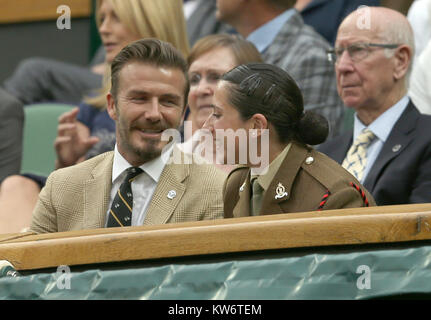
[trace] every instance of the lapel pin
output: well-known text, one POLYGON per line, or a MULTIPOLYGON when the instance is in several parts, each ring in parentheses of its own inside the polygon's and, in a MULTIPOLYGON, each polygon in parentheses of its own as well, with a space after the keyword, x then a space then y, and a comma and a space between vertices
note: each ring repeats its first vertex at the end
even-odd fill
POLYGON ((245 181, 241 187, 240 187, 239 191, 242 192, 243 192, 245 188, 246 183, 245 181))
POLYGON ((177 194, 175 190, 172 190, 168 192, 167 198, 171 200, 173 200, 176 196, 177 194))
POLYGON ((398 144, 394 146, 392 150, 394 153, 398 152, 403 147, 399 144, 398 144))
POLYGON ((275 199, 278 200, 288 196, 288 192, 287 194, 285 187, 280 183, 279 183, 277 188, 276 189, 276 194, 275 199))

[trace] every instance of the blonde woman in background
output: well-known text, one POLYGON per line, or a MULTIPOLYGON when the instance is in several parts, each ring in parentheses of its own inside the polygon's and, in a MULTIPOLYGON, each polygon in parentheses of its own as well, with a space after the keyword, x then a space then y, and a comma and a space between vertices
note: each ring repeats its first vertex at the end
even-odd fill
MULTIPOLYGON (((182 0, 98 0, 96 8, 96 18, 101 39, 106 51, 106 59, 103 86, 94 97, 86 98, 80 106, 64 114, 59 118, 58 135, 55 141, 55 147, 57 155, 56 169, 70 166, 101 153, 112 150, 115 144, 115 125, 106 110, 106 95, 110 89, 110 64, 119 51, 129 43, 142 38, 156 38, 171 43, 186 56, 190 53, 183 11, 182 0)), ((0 233, 12 233, 21 231, 30 225, 32 213, 39 193, 46 181, 46 177, 40 177, 31 174, 11 176, 4 181, 0 188, 0 233)))
POLYGON ((97 4, 96 20, 102 42, 106 51, 106 64, 103 88, 97 97, 92 99, 87 99, 87 102, 99 108, 105 108, 106 102, 106 95, 110 89, 110 70, 109 66, 113 59, 119 51, 129 43, 140 38, 154 38, 171 43, 187 57, 190 49, 187 36, 186 25, 183 12, 183 5, 181 0, 146 0, 131 0, 127 1, 117 0, 97 0, 97 4), (110 12, 112 16, 112 23, 105 24, 105 15, 104 11, 110 12), (117 33, 122 39, 112 39, 112 29, 117 28, 117 33), (103 10, 105 6, 108 10, 103 10))

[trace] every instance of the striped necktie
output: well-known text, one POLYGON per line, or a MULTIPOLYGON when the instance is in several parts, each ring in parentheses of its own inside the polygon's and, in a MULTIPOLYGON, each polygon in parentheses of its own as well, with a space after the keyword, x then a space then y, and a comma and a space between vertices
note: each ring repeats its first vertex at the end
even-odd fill
POLYGON ((107 227, 116 227, 131 226, 132 215, 133 201, 133 195, 131 187, 131 183, 139 174, 143 173, 143 169, 136 167, 131 167, 126 170, 127 174, 125 179, 121 185, 115 197, 110 210, 107 227))
POLYGON ((358 181, 362 181, 365 168, 367 164, 367 149, 370 144, 374 140, 375 136, 370 130, 366 129, 358 136, 349 150, 346 157, 343 162, 342 166, 357 178, 358 181))

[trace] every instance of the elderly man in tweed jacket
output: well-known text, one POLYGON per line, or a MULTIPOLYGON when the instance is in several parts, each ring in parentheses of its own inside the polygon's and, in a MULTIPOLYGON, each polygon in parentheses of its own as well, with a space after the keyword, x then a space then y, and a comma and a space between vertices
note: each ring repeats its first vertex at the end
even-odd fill
POLYGON ((282 0, 217 0, 217 18, 231 25, 242 35, 255 44, 262 55, 265 62, 279 66, 288 72, 297 82, 304 96, 304 105, 306 110, 312 110, 326 117, 329 121, 331 137, 338 135, 340 131, 344 109, 343 104, 337 93, 335 74, 333 67, 327 60, 326 51, 331 45, 313 29, 305 24, 298 11, 293 7, 296 1, 282 0))
POLYGON ((115 151, 103 154, 74 166, 57 170, 49 176, 45 188, 41 191, 33 216, 31 230, 40 233, 111 227, 121 227, 160 224, 221 218, 223 214, 222 191, 225 175, 213 166, 185 159, 186 155, 179 152, 170 140, 171 134, 164 136, 165 130, 178 128, 183 115, 189 89, 187 74, 187 64, 181 53, 168 43, 153 39, 143 39, 126 46, 115 58, 111 67, 112 88, 107 97, 107 109, 110 116, 116 123, 116 142, 115 151))

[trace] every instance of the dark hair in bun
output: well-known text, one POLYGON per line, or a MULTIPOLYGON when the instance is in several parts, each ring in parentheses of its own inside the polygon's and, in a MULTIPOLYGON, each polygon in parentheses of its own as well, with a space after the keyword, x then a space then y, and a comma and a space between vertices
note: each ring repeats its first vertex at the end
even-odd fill
POLYGON ((301 91, 296 83, 289 74, 277 66, 261 63, 253 63, 239 66, 226 73, 221 79, 227 82, 228 98, 232 106, 236 108, 244 120, 248 120, 255 114, 262 114, 274 127, 278 135, 281 142, 286 143, 292 140, 305 144, 314 145, 323 143, 327 138, 329 131, 328 121, 322 116, 310 111, 304 113, 303 98, 301 91))

